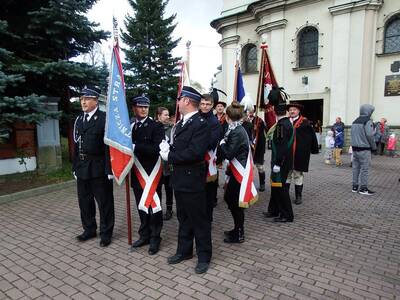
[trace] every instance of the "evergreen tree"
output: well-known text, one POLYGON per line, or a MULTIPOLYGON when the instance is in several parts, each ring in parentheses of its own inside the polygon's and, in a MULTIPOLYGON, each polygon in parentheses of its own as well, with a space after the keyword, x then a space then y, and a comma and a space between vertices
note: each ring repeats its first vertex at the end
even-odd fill
MULTIPOLYGON (((56 114, 47 112, 44 101, 46 97, 40 97, 34 94, 22 96, 15 96, 11 97, 7 96, 7 90, 25 83, 25 77, 21 74, 12 71, 9 67, 12 66, 16 59, 13 53, 5 49, 0 47, 0 131, 3 133, 7 131, 10 132, 13 123, 17 121, 23 121, 27 123, 39 123, 49 116, 55 117, 56 114)), ((4 38, 6 37, 11 38, 16 37, 7 32, 7 21, 0 21, 0 36, 4 38)))
POLYGON ((98 24, 89 21, 85 15, 97 0, 42 0, 30 1, 16 0, 1 2, 0 7, 0 19, 8 23, 7 33, 11 38, 4 38, 0 34, 0 47, 13 53, 15 58, 10 64, 5 66, 10 75, 21 74, 24 78, 23 82, 16 83, 5 90, 6 96, 13 97, 35 94, 39 95, 61 97, 61 104, 64 111, 69 112, 69 99, 75 91, 87 84, 99 83, 100 76, 98 68, 82 63, 70 61, 70 59, 89 51, 94 44, 107 38, 109 33, 96 29, 98 24))
POLYGON ((122 41, 128 46, 124 51, 126 55, 124 67, 126 73, 125 78, 127 93, 127 98, 143 93, 147 94, 152 102, 152 106, 170 106, 175 103, 178 80, 177 75, 179 71, 177 67, 180 58, 173 58, 171 52, 177 45, 180 39, 173 40, 171 35, 176 26, 173 22, 176 16, 175 14, 167 18, 164 18, 165 9, 168 1, 160 0, 128 0, 134 11, 134 16, 127 15, 125 20, 126 32, 122 32, 122 41))

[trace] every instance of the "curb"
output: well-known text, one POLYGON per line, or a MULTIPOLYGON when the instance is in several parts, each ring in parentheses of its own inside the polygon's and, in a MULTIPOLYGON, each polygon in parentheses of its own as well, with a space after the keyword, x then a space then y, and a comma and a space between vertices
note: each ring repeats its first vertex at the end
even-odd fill
POLYGON ((75 180, 71 180, 65 182, 54 184, 44 186, 31 189, 6 195, 4 195, 0 196, 0 205, 6 203, 18 200, 27 198, 41 195, 47 193, 56 191, 76 185, 76 181, 75 180))

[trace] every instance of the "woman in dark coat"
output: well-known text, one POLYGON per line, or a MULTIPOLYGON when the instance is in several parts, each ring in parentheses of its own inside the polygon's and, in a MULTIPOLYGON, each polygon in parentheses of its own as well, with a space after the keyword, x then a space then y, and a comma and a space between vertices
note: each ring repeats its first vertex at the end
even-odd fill
MULTIPOLYGON (((229 125, 224 138, 220 144, 219 155, 219 159, 226 159, 230 161, 236 159, 245 168, 250 149, 249 144, 249 139, 245 129, 242 125, 241 121, 243 114, 243 108, 237 102, 233 102, 226 110, 226 119, 229 125)), ((225 236, 224 242, 229 243, 240 243, 244 242, 244 208, 239 207, 239 197, 241 184, 237 181, 233 175, 231 168, 227 168, 227 173, 229 177, 226 187, 224 198, 232 215, 234 222, 234 229, 224 232, 225 236)))

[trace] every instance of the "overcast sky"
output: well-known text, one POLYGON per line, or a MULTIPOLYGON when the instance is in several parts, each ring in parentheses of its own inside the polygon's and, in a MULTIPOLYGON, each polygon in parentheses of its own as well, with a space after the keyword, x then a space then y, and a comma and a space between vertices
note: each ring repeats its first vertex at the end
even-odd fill
MULTIPOLYGON (((173 34, 174 38, 181 37, 181 41, 173 53, 174 56, 180 56, 186 60, 186 41, 191 40, 190 76, 192 80, 199 82, 202 86, 209 89, 213 75, 216 71, 217 67, 221 64, 221 51, 218 42, 222 37, 209 25, 212 19, 219 17, 222 7, 222 0, 200 0, 196 1, 182 0, 170 0, 167 6, 166 17, 176 13, 176 19, 177 25, 173 34)), ((133 12, 127 0, 99 0, 88 14, 89 19, 100 23, 101 28, 112 32, 112 16, 114 15, 117 19, 120 27, 122 27, 125 16, 133 12)), ((107 52, 107 61, 109 61, 109 56, 111 44, 111 40, 102 47, 107 52)))

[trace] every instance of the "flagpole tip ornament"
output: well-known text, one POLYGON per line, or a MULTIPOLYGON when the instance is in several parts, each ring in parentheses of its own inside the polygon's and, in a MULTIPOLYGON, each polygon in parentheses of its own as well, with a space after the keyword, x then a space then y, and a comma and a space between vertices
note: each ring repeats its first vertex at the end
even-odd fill
POLYGON ((268 46, 264 40, 261 44, 260 48, 263 49, 268 49, 268 46))

